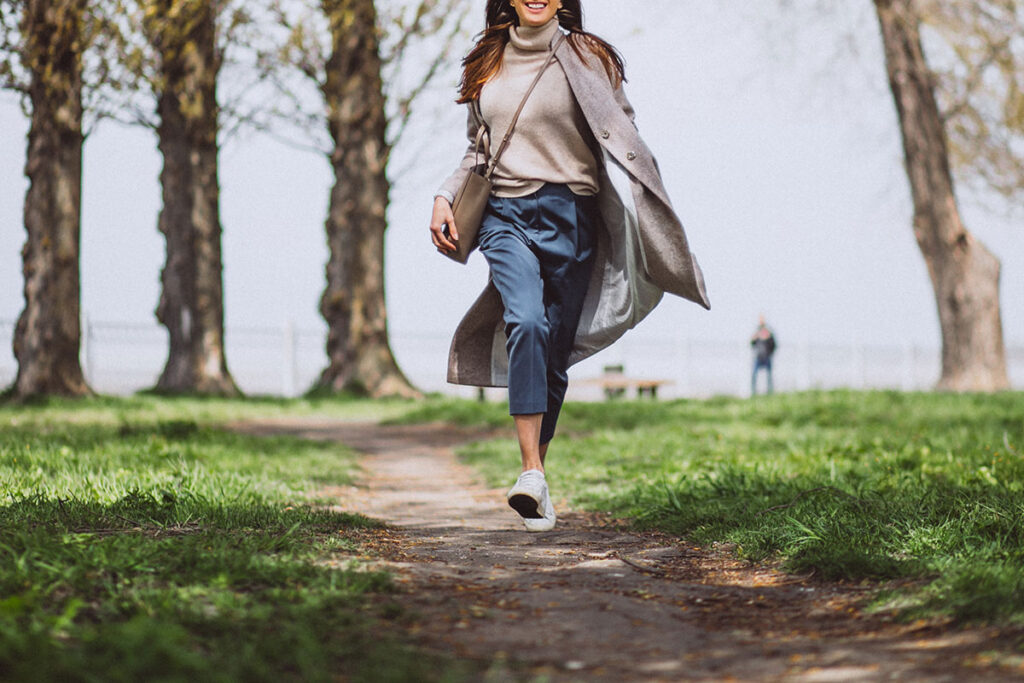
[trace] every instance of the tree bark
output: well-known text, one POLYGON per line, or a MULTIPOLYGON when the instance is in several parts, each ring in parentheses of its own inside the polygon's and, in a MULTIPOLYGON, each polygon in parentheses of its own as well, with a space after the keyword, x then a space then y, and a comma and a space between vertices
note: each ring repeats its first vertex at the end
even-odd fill
POLYGON ((224 340, 224 319, 218 167, 218 111, 216 84, 221 62, 216 43, 215 10, 210 0, 154 0, 147 26, 150 39, 159 53, 161 82, 158 87, 158 146, 165 161, 160 175, 163 203, 157 226, 166 239, 166 262, 161 274, 162 289, 156 315, 169 333, 169 356, 155 389, 164 393, 192 393, 208 395, 237 395, 239 391, 227 368, 224 340))
POLYGON ((888 75, 900 122, 907 172, 914 205, 914 234, 927 265, 937 304, 942 337, 942 373, 937 385, 939 390, 992 392, 1009 388, 1006 365, 999 296, 1000 261, 963 226, 956 200, 943 121, 937 105, 933 73, 926 62, 919 31, 920 22, 911 0, 874 0, 883 40, 888 75))
POLYGON ((25 171, 29 184, 24 206, 24 223, 28 238, 22 250, 25 306, 17 322, 12 346, 19 368, 11 394, 20 399, 46 395, 83 396, 92 393, 85 381, 79 359, 81 337, 80 284, 80 228, 83 136, 82 129, 82 49, 85 0, 26 0, 21 30, 25 43, 21 58, 30 75, 29 96, 32 110, 25 171))
POLYGON ((332 48, 322 89, 327 107, 329 129, 334 145, 330 160, 336 180, 331 192, 326 228, 330 256, 326 269, 327 283, 319 307, 329 329, 327 344, 328 363, 313 390, 360 393, 374 397, 391 396, 415 397, 419 395, 400 370, 389 347, 384 278, 384 240, 389 191, 386 169, 390 150, 386 141, 386 118, 374 0, 322 0, 321 7, 331 24, 332 48))

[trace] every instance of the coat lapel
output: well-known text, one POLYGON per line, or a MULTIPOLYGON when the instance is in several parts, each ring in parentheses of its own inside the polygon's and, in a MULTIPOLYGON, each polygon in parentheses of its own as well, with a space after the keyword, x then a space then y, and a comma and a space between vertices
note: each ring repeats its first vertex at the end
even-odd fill
POLYGON ((633 176, 639 180, 656 196, 667 205, 671 205, 650 151, 640 137, 637 129, 630 118, 617 103, 615 92, 603 67, 596 58, 585 52, 587 59, 586 63, 578 57, 568 41, 564 41, 556 53, 556 58, 562 67, 571 88, 597 142, 605 149, 633 176))

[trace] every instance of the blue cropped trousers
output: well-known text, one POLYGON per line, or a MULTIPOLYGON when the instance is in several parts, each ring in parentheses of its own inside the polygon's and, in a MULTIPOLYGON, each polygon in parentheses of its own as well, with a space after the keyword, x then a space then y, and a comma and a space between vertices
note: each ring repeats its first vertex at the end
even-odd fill
POLYGON ((491 197, 478 234, 480 249, 489 264, 491 277, 503 301, 509 363, 509 411, 511 415, 543 414, 540 444, 546 444, 552 439, 568 383, 567 368, 593 265, 599 214, 595 197, 576 195, 567 186, 548 183, 531 195, 515 198, 491 197))

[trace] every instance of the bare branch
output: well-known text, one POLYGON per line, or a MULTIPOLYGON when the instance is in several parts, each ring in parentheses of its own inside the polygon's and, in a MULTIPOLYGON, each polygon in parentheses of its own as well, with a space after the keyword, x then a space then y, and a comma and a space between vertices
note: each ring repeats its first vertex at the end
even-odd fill
POLYGON ((955 170, 960 180, 985 194, 992 189, 1010 200, 1024 194, 1024 46, 1024 6, 1005 0, 971 0, 957 4, 928 0, 921 5, 922 18, 931 30, 933 39, 931 45, 939 54, 936 64, 940 101, 955 170))
POLYGON ((269 126, 258 130, 263 134, 276 141, 290 148, 300 151, 312 153, 323 158, 329 157, 331 150, 328 144, 320 145, 306 141, 302 141, 277 132, 273 127, 269 126))
MULTIPOLYGON (((1024 4, 1013 0, 917 0, 906 7, 915 14, 903 21, 920 21, 930 69, 934 77, 943 125, 948 141, 952 166, 961 187, 971 190, 983 204, 991 204, 992 190, 1008 200, 1019 200, 1024 194, 1024 4)), ((855 11, 845 4, 816 0, 799 3, 789 0, 776 0, 783 14, 799 14, 803 25, 813 25, 817 36, 822 27, 834 26, 855 11)), ((857 8, 866 9, 871 3, 857 3, 857 8)), ((837 36, 836 44, 849 42, 837 36)), ((1021 206, 1019 201, 1006 203, 1021 206)))
MULTIPOLYGON (((452 61, 452 47, 464 30, 467 0, 404 0, 390 5, 378 15, 380 46, 389 116, 388 125, 390 136, 385 154, 398 142, 409 123, 414 104, 452 61)), ((327 128, 327 108, 323 101, 323 90, 327 82, 326 66, 330 53, 328 20, 320 10, 311 10, 300 4, 287 4, 287 0, 272 0, 268 13, 283 34, 275 48, 264 52, 259 60, 275 63, 278 67, 267 72, 267 83, 272 84, 284 106, 270 116, 278 119, 278 125, 293 130, 306 129, 305 134, 318 139, 327 128), (304 86, 298 83, 296 77, 305 82, 304 86)))
POLYGON ((426 33, 423 28, 423 23, 433 6, 437 5, 437 0, 421 0, 414 12, 414 17, 411 25, 404 25, 402 14, 400 10, 395 21, 399 36, 398 41, 387 51, 382 51, 381 58, 384 63, 390 63, 400 59, 410 42, 426 33))
POLYGON ((405 95, 398 99, 396 117, 392 123, 395 129, 388 143, 390 149, 397 145, 406 129, 413 110, 413 104, 430 85, 445 66, 450 63, 452 48, 458 36, 462 34, 467 14, 462 13, 443 40, 442 47, 433 58, 425 74, 416 86, 405 95))
POLYGON ((23 3, 19 0, 6 0, 0 4, 0 88, 14 92, 24 97, 28 94, 28 86, 27 75, 22 72, 21 56, 23 47, 19 27, 23 3))

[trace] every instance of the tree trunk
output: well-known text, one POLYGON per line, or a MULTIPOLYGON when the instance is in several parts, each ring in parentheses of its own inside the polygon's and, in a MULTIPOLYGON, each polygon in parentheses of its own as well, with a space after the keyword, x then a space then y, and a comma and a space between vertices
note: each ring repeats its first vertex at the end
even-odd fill
POLYGON ((911 0, 874 0, 881 28, 888 74, 901 126, 906 168, 914 204, 914 233, 927 265, 936 299, 942 335, 942 372, 937 389, 952 391, 995 391, 1009 388, 1000 311, 999 287, 1000 263, 962 224, 955 196, 945 133, 934 92, 934 77, 926 62, 919 32, 920 23, 911 0))
POLYGON ((161 81, 158 94, 158 146, 165 161, 160 175, 163 203, 157 225, 166 238, 166 262, 161 274, 162 291, 156 315, 169 334, 169 355, 156 389, 166 393, 195 393, 209 395, 238 395, 238 390, 227 368, 224 341, 224 320, 218 168, 218 107, 216 97, 216 83, 221 61, 216 47, 215 10, 209 0, 155 0, 148 28, 150 38, 159 53, 161 81))
POLYGON ((82 35, 85 0, 26 0, 21 30, 25 40, 22 60, 31 76, 29 95, 32 109, 25 173, 30 181, 24 204, 24 223, 28 238, 22 250, 25 306, 18 320, 13 341, 14 354, 18 362, 18 373, 11 393, 16 399, 47 395, 78 396, 92 394, 85 381, 79 359, 81 337, 80 310, 80 230, 83 132, 82 128, 82 35))
POLYGON ((375 10, 373 0, 323 0, 322 8, 331 23, 332 49, 323 90, 334 149, 330 159, 336 180, 331 192, 326 228, 330 254, 326 269, 327 283, 319 308, 329 327, 327 346, 329 365, 320 376, 315 389, 331 392, 356 392, 376 397, 393 396, 415 397, 419 395, 400 370, 389 347, 384 282, 384 238, 389 189, 386 171, 389 149, 386 140, 385 102, 382 87, 375 10))

